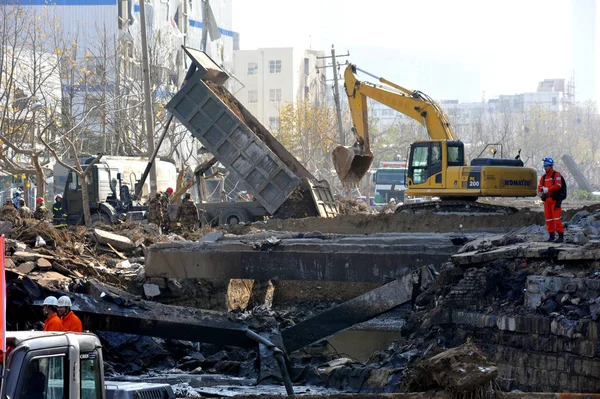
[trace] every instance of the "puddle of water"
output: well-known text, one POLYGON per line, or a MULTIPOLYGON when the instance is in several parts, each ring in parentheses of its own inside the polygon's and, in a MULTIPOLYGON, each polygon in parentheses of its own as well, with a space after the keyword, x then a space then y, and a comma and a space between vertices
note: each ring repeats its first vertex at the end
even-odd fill
POLYGON ((399 331, 385 331, 363 330, 346 330, 328 339, 330 344, 329 348, 330 352, 347 355, 361 362, 366 362, 373 353, 379 350, 387 349, 394 341, 398 340, 401 336, 399 331))

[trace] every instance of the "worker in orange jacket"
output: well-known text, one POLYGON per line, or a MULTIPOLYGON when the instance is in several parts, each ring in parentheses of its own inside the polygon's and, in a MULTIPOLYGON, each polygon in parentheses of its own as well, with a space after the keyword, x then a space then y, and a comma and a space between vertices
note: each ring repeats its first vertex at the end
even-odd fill
POLYGON ((61 296, 58 300, 58 313, 62 319, 63 329, 62 331, 69 332, 83 332, 82 324, 81 320, 77 317, 71 309, 72 303, 68 296, 61 296))
POLYGON ((559 197, 562 188, 563 182, 561 174, 553 169, 554 163, 553 158, 544 158, 543 165, 545 173, 540 179, 537 191, 539 195, 544 202, 544 212, 547 229, 549 236, 548 242, 563 242, 564 240, 564 228, 561 219, 562 208, 561 210, 562 201, 559 197), (555 241, 555 233, 558 233, 558 237, 555 241))
POLYGON ((44 325, 43 331, 63 331, 63 325, 61 320, 57 314, 58 301, 55 296, 50 296, 44 299, 43 306, 43 312, 46 318, 44 325))

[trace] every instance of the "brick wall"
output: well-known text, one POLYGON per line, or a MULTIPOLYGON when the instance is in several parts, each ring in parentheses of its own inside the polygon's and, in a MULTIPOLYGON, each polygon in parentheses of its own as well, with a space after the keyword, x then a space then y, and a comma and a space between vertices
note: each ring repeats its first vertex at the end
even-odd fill
POLYGON ((451 325, 443 326, 462 338, 471 337, 474 342, 499 369, 498 383, 503 391, 519 390, 529 392, 565 392, 600 393, 600 324, 589 320, 566 321, 533 315, 513 316, 490 315, 473 312, 454 310, 451 314, 451 325))

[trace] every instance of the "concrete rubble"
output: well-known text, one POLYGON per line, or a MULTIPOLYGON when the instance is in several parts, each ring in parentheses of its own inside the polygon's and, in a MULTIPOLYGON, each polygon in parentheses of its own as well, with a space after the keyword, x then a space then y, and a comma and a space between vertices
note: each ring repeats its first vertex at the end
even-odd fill
MULTIPOLYGON (((544 227, 528 223, 539 216, 530 210, 520 226, 513 218, 509 229, 486 228, 480 219, 471 224, 461 215, 462 231, 449 230, 455 219, 447 223, 448 233, 431 233, 431 220, 421 229, 430 233, 416 233, 416 218, 427 219, 428 215, 403 215, 411 220, 410 234, 401 223, 396 232, 356 235, 360 225, 346 234, 309 230, 310 220, 280 221, 282 226, 299 225, 298 231, 272 231, 278 220, 199 233, 189 242, 174 234, 161 236, 152 225, 105 226, 93 229, 55 230, 43 223, 9 230, 7 243, 8 323, 12 329, 38 328, 42 318, 40 305, 45 295, 69 295, 86 326, 99 334, 107 351, 107 374, 125 374, 147 380, 162 373, 189 376, 189 383, 178 388, 181 395, 191 390, 195 376, 222 376, 267 384, 281 384, 281 376, 268 354, 245 334, 250 328, 287 349, 289 373, 297 386, 311 386, 324 392, 365 393, 441 392, 479 396, 501 395, 497 391, 600 393, 600 211, 592 207, 569 215, 564 244, 547 243, 544 227), (352 355, 354 343, 330 345, 339 334, 360 331, 375 340, 383 332, 395 334, 393 342, 359 361, 352 355), (35 247, 39 235, 47 244, 35 247), (393 314, 402 309, 399 320, 393 314)), ((399 216, 373 215, 364 223, 374 229, 375 218, 385 232, 399 216)), ((205 393, 225 392, 205 386, 205 393)))

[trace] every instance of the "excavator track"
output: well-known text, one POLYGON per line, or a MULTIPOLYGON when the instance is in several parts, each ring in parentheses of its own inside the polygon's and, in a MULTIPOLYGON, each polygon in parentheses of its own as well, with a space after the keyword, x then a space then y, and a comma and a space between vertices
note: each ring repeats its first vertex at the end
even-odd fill
POLYGON ((454 201, 432 201, 420 203, 407 204, 401 205, 396 208, 395 213, 405 213, 414 214, 426 212, 440 214, 471 214, 476 216, 495 215, 510 215, 518 212, 518 208, 512 207, 495 205, 470 201, 452 200, 454 201))

